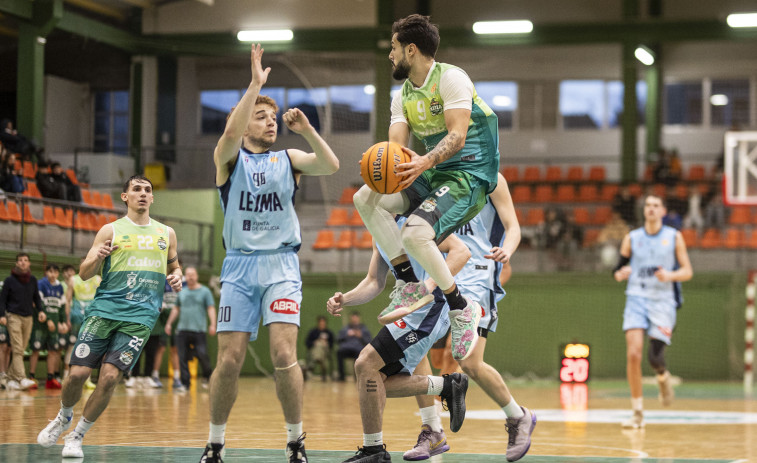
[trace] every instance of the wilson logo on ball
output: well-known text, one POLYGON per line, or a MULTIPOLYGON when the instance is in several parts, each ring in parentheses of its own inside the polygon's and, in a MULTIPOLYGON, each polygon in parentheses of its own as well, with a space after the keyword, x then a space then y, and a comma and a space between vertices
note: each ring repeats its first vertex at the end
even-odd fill
POLYGON ((371 147, 363 154, 360 163, 362 180, 374 191, 383 194, 389 194, 398 192, 402 190, 400 186, 401 177, 398 176, 396 166, 403 163, 409 162, 411 159, 410 155, 405 152, 399 144, 391 142, 379 142, 371 147))

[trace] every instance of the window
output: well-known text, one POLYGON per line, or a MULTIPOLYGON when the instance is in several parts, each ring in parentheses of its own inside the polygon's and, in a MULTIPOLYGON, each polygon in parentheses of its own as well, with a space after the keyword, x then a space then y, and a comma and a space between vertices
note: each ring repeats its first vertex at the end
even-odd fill
POLYGON ((287 108, 299 108, 307 117, 311 125, 319 132, 321 131, 321 116, 325 115, 326 107, 328 103, 328 92, 326 88, 315 88, 309 89, 301 88, 287 89, 287 108))
POLYGON ((329 92, 332 114, 332 132, 365 132, 370 130, 370 116, 373 111, 375 87, 366 85, 351 85, 349 86, 333 86, 329 87, 329 92))
MULTIPOLYGON (((225 90, 206 90, 200 92, 201 114, 201 134, 215 134, 220 135, 224 130, 226 123, 226 118, 232 107, 235 107, 243 95, 246 89, 229 89, 225 90)), ((280 107, 277 116, 280 116, 282 110, 281 106, 284 101, 285 92, 283 88, 273 87, 271 88, 262 88, 260 94, 273 98, 280 107)), ((281 121, 279 121, 278 133, 281 133, 281 121)))
POLYGON ((698 125, 702 124, 702 100, 703 96, 702 89, 702 83, 698 81, 696 82, 679 82, 667 83, 665 86, 665 113, 664 120, 666 125, 698 125))
MULTIPOLYGON (((607 104, 608 126, 613 128, 621 126, 624 104, 624 86, 622 81, 609 81, 606 86, 607 94, 607 104)), ((638 81, 636 85, 637 105, 637 116, 639 125, 644 125, 646 115, 645 111, 647 99, 647 89, 646 82, 642 81, 638 81)))
POLYGON ((712 125, 731 127, 749 126, 749 79, 735 79, 733 80, 712 80, 710 100, 711 120, 712 125))
POLYGON ((498 116, 498 127, 501 129, 513 129, 513 118, 518 106, 518 88, 517 83, 504 81, 495 81, 493 82, 478 82, 474 84, 476 91, 479 96, 498 116))
POLYGON ((95 100, 94 133, 93 148, 95 152, 110 152, 118 154, 128 154, 129 146, 129 91, 106 91, 104 92, 96 92, 94 96, 95 100))
POLYGON ((559 109, 564 129, 590 129, 603 127, 605 112, 605 82, 600 80, 568 80, 560 82, 559 109))

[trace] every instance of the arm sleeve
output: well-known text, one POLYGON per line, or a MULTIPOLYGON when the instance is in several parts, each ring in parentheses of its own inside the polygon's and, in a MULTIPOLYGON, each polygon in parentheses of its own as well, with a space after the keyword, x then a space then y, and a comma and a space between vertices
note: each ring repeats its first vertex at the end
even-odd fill
POLYGON ((464 109, 471 110, 474 91, 474 87, 472 82, 465 72, 459 69, 453 68, 444 72, 440 79, 439 90, 443 103, 445 111, 451 109, 464 109))
POLYGON ((404 115, 401 98, 401 92, 398 91, 393 98, 391 104, 391 114, 390 125, 401 122, 407 124, 408 122, 404 115))

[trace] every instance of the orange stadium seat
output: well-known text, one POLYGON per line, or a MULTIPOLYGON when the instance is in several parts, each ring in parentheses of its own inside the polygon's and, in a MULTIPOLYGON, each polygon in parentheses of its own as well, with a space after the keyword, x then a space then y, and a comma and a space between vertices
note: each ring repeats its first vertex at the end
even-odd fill
POLYGON ((752 249, 757 249, 757 229, 753 229, 745 239, 744 245, 749 248, 752 249))
POLYGON ((313 245, 313 250, 323 250, 330 249, 334 248, 335 244, 334 230, 322 229, 318 233, 315 241, 313 245))
POLYGON ((600 201, 607 202, 612 201, 619 191, 620 187, 618 184, 611 183, 603 185, 601 190, 600 197, 600 201))
POLYGON ((562 168, 559 166, 548 166, 545 173, 544 181, 554 183, 562 181, 562 168))
POLYGON ((523 176, 522 180, 528 182, 537 182, 541 180, 541 170, 539 166, 526 166, 524 170, 523 176))
POLYGON ((611 207, 607 206, 600 206, 595 209, 594 214, 592 220, 592 224, 597 225, 604 225, 609 222, 612 212, 611 207))
POLYGON ((532 208, 528 210, 525 218, 524 225, 536 225, 540 224, 544 222, 544 210, 541 208, 532 208))
POLYGON ((354 230, 344 230, 340 232, 340 233, 338 238, 336 242, 336 248, 342 250, 351 249, 355 244, 356 238, 356 234, 354 230))
POLYGON ((331 212, 326 222, 326 225, 335 227, 348 225, 349 219, 348 210, 344 208, 334 208, 331 212))
POLYGON ((696 164, 690 166, 688 171, 687 178, 688 181, 700 181, 705 180, 706 175, 706 171, 703 165, 696 164))
POLYGON ((91 205, 98 207, 103 207, 102 193, 98 191, 93 190, 90 192, 91 198, 91 205))
POLYGON ((81 191, 82 199, 85 204, 92 205, 92 200, 90 192, 90 190, 82 188, 81 191))
POLYGON ((73 211, 70 209, 64 209, 60 207, 55 207, 55 224, 63 228, 71 228, 73 225, 73 211))
POLYGON ((697 229, 685 228, 681 230, 684 242, 688 248, 693 248, 698 246, 697 229))
POLYGON ((553 190, 551 185, 538 185, 535 190, 533 198, 533 202, 549 202, 553 201, 553 190))
POLYGON ((595 228, 588 228, 584 230, 582 247, 590 247, 594 245, 597 241, 600 231, 599 229, 595 228))
POLYGON ((576 225, 580 225, 584 226, 590 224, 590 214, 588 209, 584 207, 577 207, 573 209, 573 219, 576 225))
POLYGON ((606 179, 606 170, 604 166, 591 166, 589 170, 588 180, 595 182, 604 182, 606 179))
POLYGON ((36 224, 44 225, 44 219, 39 219, 35 218, 31 211, 30 207, 28 203, 24 203, 24 216, 23 218, 25 223, 36 224))
POLYGON ((512 194, 512 199, 514 203, 518 203, 529 202, 531 201, 531 187, 527 185, 518 185, 513 187, 512 194))
POLYGON ((567 181, 574 182, 579 182, 583 180, 583 168, 580 166, 572 166, 568 168, 567 177, 567 181))
POLYGON ((37 171, 37 169, 35 165, 30 161, 23 161, 22 166, 23 177, 27 179, 35 179, 37 171))
POLYGON ((363 227, 364 225, 362 218, 359 213, 355 208, 351 212, 348 223, 350 226, 363 227))
POLYGON ((7 209, 4 202, 0 200, 0 220, 3 221, 10 221, 11 219, 7 209))
POLYGON ((22 220, 20 209, 15 201, 8 200, 7 205, 7 211, 9 220, 16 222, 21 222, 22 220))
POLYGON ((728 220, 730 225, 746 225, 751 223, 751 211, 749 206, 734 206, 731 210, 730 215, 728 220))
POLYGON ((736 249, 744 247, 746 242, 745 231, 741 228, 736 228, 732 227, 727 229, 724 237, 723 238, 723 244, 725 248, 732 249, 736 249))
POLYGON ((44 205, 43 208, 43 215, 42 220, 45 225, 55 225, 56 223, 55 213, 52 206, 44 205))
POLYGON ((372 237, 370 233, 365 229, 360 235, 360 236, 356 243, 356 247, 359 249, 372 249, 372 237))
POLYGON ((712 228, 705 231, 699 243, 701 248, 706 249, 710 249, 717 248, 722 246, 722 241, 720 232, 716 229, 712 228))
POLYGON ((562 184, 558 185, 554 201, 561 202, 576 202, 576 197, 574 185, 570 184, 562 184))
POLYGON ((519 181, 519 170, 517 166, 507 166, 502 169, 501 172, 504 177, 508 183, 513 183, 519 181))
POLYGON ((26 184, 27 188, 23 195, 25 195, 33 197, 40 198, 42 197, 41 193, 38 188, 36 182, 32 181, 27 181, 26 184))
POLYGON ((110 194, 103 193, 102 196, 102 203, 103 207, 110 209, 114 208, 112 197, 110 194))
POLYGON ((358 187, 345 187, 342 191, 341 195, 338 201, 339 204, 348 205, 353 204, 353 198, 354 194, 358 191, 358 187))
POLYGON ((595 184, 580 184, 578 192, 577 200, 581 202, 596 202, 600 200, 598 188, 595 184))

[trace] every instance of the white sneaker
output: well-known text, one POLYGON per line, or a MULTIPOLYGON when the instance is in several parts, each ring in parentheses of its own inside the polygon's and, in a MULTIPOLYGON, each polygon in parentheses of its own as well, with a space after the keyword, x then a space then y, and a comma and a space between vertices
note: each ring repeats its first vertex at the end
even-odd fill
POLYGON ((83 436, 77 432, 73 431, 67 435, 64 439, 65 444, 62 453, 62 457, 79 458, 83 458, 82 442, 83 436))
POLYGON ((645 425, 643 419, 643 412, 637 409, 629 419, 622 422, 622 427, 628 429, 642 429, 645 425))
POLYGON ((37 440, 38 444, 46 448, 55 445, 61 434, 70 427, 72 421, 72 417, 66 418, 59 413, 38 435, 37 440))
POLYGON ((126 388, 134 388, 137 384, 137 378, 133 376, 129 378, 124 383, 126 388))
POLYGON ((26 378, 25 378, 20 381, 20 386, 21 390, 27 390, 31 388, 37 388, 37 384, 36 381, 26 378))
POLYGON ((6 389, 10 391, 17 391, 21 390, 21 386, 20 385, 17 381, 13 380, 9 380, 6 384, 6 389))

